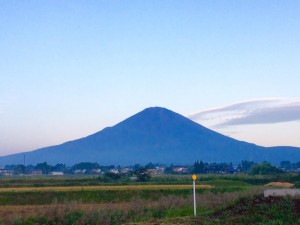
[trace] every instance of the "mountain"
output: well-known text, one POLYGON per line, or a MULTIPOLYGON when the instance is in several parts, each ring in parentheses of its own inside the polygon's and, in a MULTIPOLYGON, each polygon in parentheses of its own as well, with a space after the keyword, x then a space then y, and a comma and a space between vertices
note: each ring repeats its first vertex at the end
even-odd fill
POLYGON ((164 108, 156 107, 152 107, 144 110, 134 115, 112 127, 106 128, 96 133, 86 137, 59 145, 39 149, 29 152, 21 153, 0 157, 0 165, 15 164, 23 164, 24 154, 26 157, 26 164, 36 164, 40 162, 48 162, 48 164, 64 163, 68 165, 72 165, 79 162, 97 162, 102 165, 132 165, 137 163, 144 164, 151 162, 182 164, 192 164, 197 160, 201 160, 209 162, 231 162, 236 163, 242 160, 265 161, 269 161, 275 163, 285 160, 295 161, 300 159, 300 148, 292 147, 274 147, 268 148, 245 142, 236 140, 213 131, 192 121, 181 115, 164 108))

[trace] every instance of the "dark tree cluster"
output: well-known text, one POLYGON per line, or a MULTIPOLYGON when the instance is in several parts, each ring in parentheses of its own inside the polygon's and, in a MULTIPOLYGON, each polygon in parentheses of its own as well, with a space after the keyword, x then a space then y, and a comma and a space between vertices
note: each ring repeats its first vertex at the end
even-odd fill
POLYGON ((65 174, 71 174, 75 173, 76 170, 83 170, 87 173, 92 173, 92 170, 96 169, 100 169, 102 171, 107 171, 110 169, 114 168, 114 166, 101 166, 97 163, 83 162, 73 165, 75 166, 68 167, 64 164, 59 163, 53 166, 48 164, 47 162, 42 162, 44 163, 39 163, 35 166, 31 165, 24 166, 23 164, 13 165, 6 165, 3 169, 13 171, 13 174, 17 175, 20 174, 40 174, 38 173, 45 174, 50 174, 53 172, 62 172, 65 174))
POLYGON ((273 166, 268 162, 262 162, 264 163, 257 164, 251 167, 251 169, 249 173, 251 175, 275 175, 282 174, 283 172, 282 170, 273 166))

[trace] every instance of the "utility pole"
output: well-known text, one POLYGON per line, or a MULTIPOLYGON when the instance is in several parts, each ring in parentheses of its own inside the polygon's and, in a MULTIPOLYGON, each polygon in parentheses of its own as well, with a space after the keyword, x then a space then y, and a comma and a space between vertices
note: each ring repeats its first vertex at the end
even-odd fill
POLYGON ((193 182, 193 197, 194 203, 193 201, 194 205, 194 217, 196 217, 196 192, 195 188, 196 190, 195 186, 195 182, 197 178, 197 176, 195 175, 192 176, 193 182))

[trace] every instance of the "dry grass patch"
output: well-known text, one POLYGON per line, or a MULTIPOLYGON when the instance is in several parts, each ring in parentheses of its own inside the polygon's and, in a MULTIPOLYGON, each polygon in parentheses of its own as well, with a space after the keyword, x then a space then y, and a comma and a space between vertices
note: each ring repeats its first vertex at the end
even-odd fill
POLYGON ((273 186, 278 187, 291 188, 295 185, 294 184, 286 182, 271 182, 263 186, 273 186))

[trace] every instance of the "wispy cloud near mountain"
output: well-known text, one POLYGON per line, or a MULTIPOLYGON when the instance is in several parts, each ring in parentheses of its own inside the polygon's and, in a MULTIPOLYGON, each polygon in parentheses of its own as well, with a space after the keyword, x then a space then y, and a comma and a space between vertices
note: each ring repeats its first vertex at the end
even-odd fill
POLYGON ((210 109, 203 110, 192 114, 188 116, 190 119, 201 122, 201 121, 212 120, 216 121, 215 126, 220 128, 222 127, 238 125, 255 124, 260 124, 277 123, 293 121, 300 121, 300 100, 293 100, 282 98, 269 98, 267 99, 261 99, 249 100, 228 105, 210 109))

